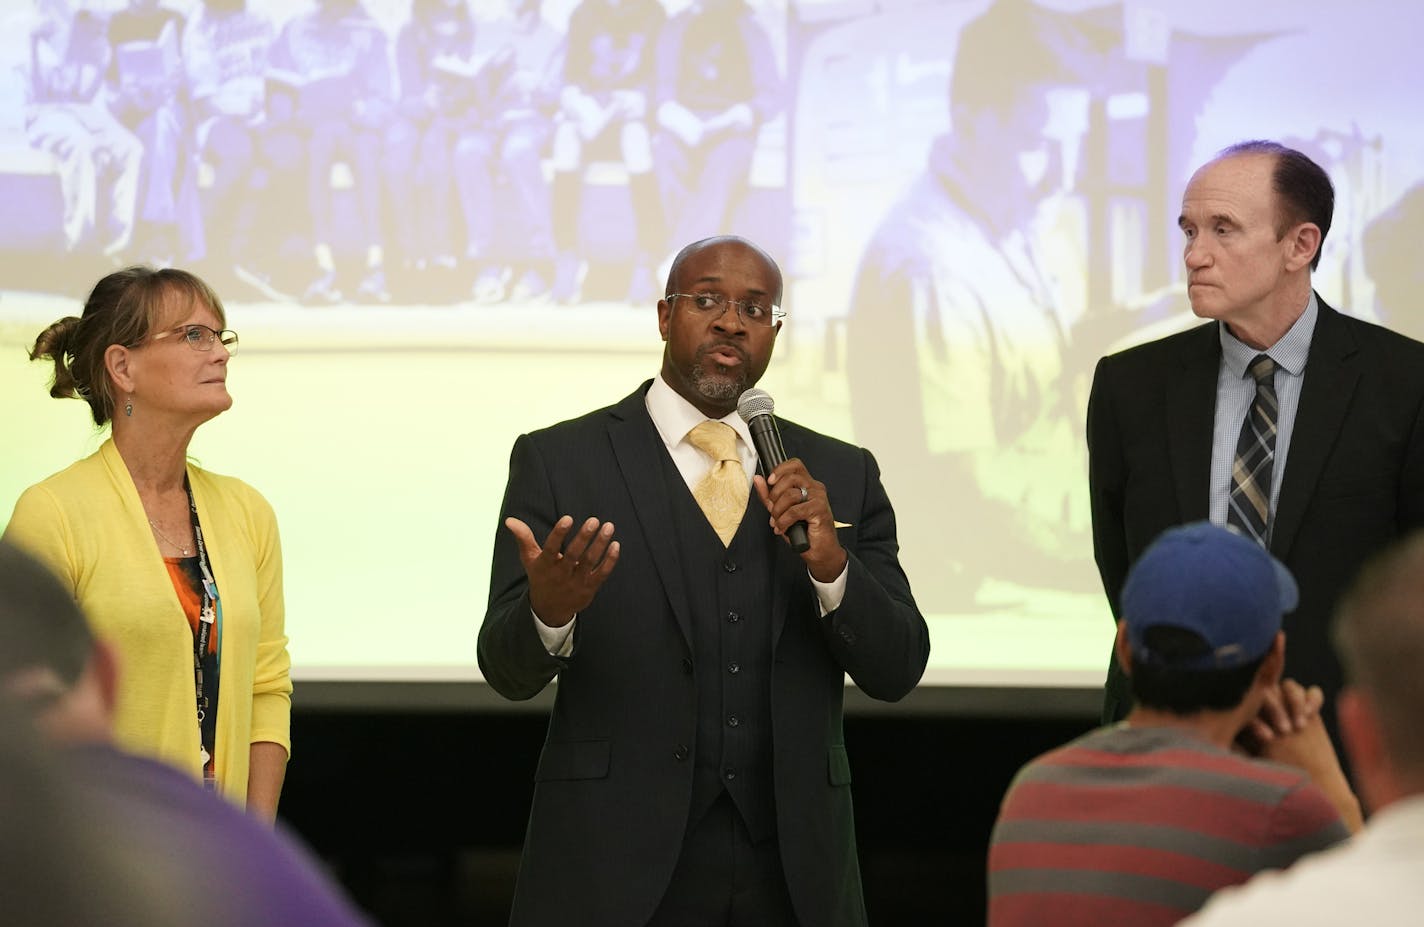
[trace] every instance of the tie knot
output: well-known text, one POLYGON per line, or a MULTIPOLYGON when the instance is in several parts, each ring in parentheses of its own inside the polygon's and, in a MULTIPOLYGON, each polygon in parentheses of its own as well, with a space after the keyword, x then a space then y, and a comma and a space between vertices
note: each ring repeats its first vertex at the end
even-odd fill
POLYGON ((1275 369, 1275 363, 1269 355, 1259 354, 1248 364, 1247 371, 1255 380, 1259 384, 1271 377, 1275 369))
POLYGON ((699 424, 689 431, 687 438, 691 444, 710 456, 715 461, 741 461, 736 448, 737 432, 724 422, 708 420, 699 424))

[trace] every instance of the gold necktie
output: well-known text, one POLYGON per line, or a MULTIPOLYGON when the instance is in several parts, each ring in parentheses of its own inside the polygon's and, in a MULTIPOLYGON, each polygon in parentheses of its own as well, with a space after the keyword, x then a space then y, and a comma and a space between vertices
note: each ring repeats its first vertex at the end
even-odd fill
POLYGON ((741 522, 748 502, 749 488, 745 470, 736 448, 737 432, 730 426, 720 421, 705 421, 693 428, 687 435, 689 442, 712 458, 713 464, 709 472, 693 490, 694 497, 710 523, 725 545, 729 545, 741 522))

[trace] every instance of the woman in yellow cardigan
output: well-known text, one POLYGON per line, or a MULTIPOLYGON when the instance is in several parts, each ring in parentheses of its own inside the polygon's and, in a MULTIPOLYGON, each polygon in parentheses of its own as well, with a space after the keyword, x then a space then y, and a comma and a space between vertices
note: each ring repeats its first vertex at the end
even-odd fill
POLYGON ((95 286, 80 317, 61 318, 40 334, 30 357, 54 362, 52 396, 84 398, 98 427, 111 423, 111 436, 95 454, 27 489, 17 503, 4 537, 40 557, 71 589, 97 632, 115 645, 124 664, 117 708, 117 734, 122 745, 187 769, 233 800, 274 819, 289 753, 290 663, 285 635, 280 544, 272 508, 255 490, 236 479, 207 472, 186 460, 189 443, 197 428, 232 405, 225 378, 238 336, 227 329, 221 301, 202 280, 181 270, 133 267, 104 276, 95 286))

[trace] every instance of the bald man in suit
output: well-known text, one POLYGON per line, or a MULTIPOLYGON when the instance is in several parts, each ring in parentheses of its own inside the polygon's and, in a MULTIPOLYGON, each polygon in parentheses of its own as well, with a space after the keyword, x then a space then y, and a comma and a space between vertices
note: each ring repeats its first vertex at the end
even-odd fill
POLYGON ((736 414, 737 398, 764 373, 780 328, 781 273, 764 251, 740 238, 715 238, 689 245, 675 260, 656 317, 666 346, 660 375, 611 407, 520 437, 514 448, 493 565, 489 606, 479 637, 479 663, 490 685, 508 698, 529 698, 558 677, 555 703, 542 755, 511 920, 514 925, 726 925, 848 927, 867 923, 857 860, 842 709, 845 674, 874 699, 898 700, 918 683, 929 655, 928 632, 898 561, 893 513, 871 453, 783 420, 779 425, 789 459, 762 477, 747 427, 736 414), (717 526, 695 500, 704 479, 724 462, 744 510, 717 526), (709 421, 734 441, 715 463, 692 440, 709 421), (810 549, 796 554, 783 536, 797 521, 806 523, 810 549))
MULTIPOLYGON (((1116 619, 1121 586, 1131 563, 1163 529, 1202 518, 1260 533, 1259 539, 1300 581, 1300 607, 1286 619, 1288 675, 1323 687, 1326 723, 1334 733, 1333 704, 1342 674, 1328 641, 1328 621, 1337 598, 1366 557, 1424 522, 1424 344, 1331 309, 1312 289, 1311 278, 1332 219, 1334 188, 1323 170, 1302 153, 1273 142, 1251 141, 1232 146, 1195 173, 1184 194, 1181 216, 1191 306, 1206 325, 1106 357, 1098 364, 1088 404, 1088 439, 1095 556, 1116 619), (1245 422, 1262 392, 1277 406, 1271 413, 1271 455, 1249 486, 1234 485, 1232 476, 1245 422), (1253 493, 1263 512, 1257 529, 1244 501, 1253 493), (1270 370, 1259 383, 1251 373, 1262 356, 1270 358, 1270 370)), ((1124 675, 1113 660, 1105 688, 1104 721, 1120 719, 1131 708, 1124 675)))

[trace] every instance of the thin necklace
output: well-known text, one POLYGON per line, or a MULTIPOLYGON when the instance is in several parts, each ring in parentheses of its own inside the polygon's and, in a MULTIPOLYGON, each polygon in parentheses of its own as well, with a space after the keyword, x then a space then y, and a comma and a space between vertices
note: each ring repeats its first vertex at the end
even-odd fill
POLYGON ((164 533, 151 518, 148 522, 155 533, 172 547, 180 551, 182 557, 187 557, 192 555, 191 549, 184 545, 176 543, 164 533))

